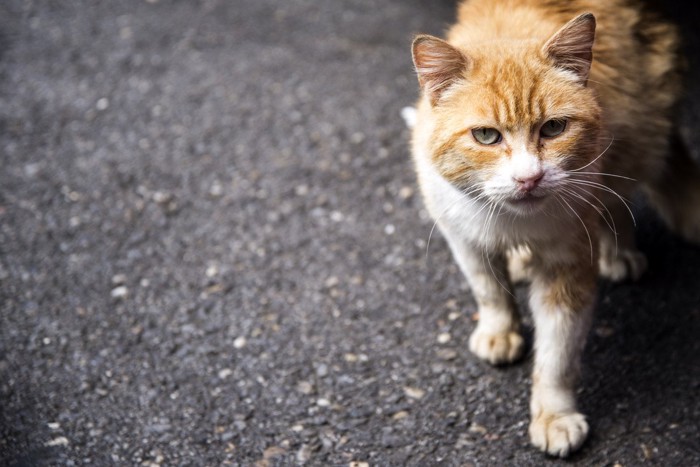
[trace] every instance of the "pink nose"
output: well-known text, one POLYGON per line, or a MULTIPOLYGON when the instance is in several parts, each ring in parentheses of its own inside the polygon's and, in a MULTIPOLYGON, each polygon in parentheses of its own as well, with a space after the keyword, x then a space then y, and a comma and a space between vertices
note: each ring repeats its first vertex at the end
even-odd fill
POLYGON ((527 176, 518 176, 513 178, 516 183, 519 191, 527 193, 535 189, 539 184, 542 179, 544 174, 541 170, 537 172, 527 176))

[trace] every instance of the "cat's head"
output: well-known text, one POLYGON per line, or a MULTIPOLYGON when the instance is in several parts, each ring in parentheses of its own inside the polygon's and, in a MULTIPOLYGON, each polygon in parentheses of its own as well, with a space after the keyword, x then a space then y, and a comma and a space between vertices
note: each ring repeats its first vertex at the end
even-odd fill
MULTIPOLYGON (((570 174, 592 163, 600 153, 600 109, 593 91, 587 86, 595 31, 595 20, 592 14, 583 14, 573 19, 546 41, 492 42, 457 48, 435 37, 422 35, 413 42, 413 57, 422 91, 429 101, 434 119, 434 130, 431 140, 431 160, 442 176, 464 192, 486 197, 490 202, 498 202, 516 214, 528 214, 564 195, 571 187, 566 181, 570 174)), ((595 163, 584 169, 591 172, 595 163)))

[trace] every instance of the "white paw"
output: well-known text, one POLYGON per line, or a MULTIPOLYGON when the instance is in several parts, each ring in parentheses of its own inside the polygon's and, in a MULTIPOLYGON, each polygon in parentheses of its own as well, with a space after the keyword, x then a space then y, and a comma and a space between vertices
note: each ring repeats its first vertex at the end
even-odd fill
POLYGON ((586 439, 589 430, 588 425, 583 415, 579 413, 555 414, 546 412, 541 414, 532 421, 530 425, 529 431, 531 442, 534 446, 547 453, 554 456, 565 457, 580 447, 586 439))
POLYGON ((500 333, 490 333, 482 331, 478 328, 471 334, 469 341, 469 347, 472 353, 484 360, 494 365, 514 362, 522 355, 524 347, 524 342, 522 336, 517 332, 511 331, 500 333))
POLYGON ((599 261, 599 271, 601 276, 614 282, 618 282, 627 279, 638 280, 646 270, 648 263, 645 255, 637 250, 620 250, 617 255, 612 255, 601 254, 599 261))

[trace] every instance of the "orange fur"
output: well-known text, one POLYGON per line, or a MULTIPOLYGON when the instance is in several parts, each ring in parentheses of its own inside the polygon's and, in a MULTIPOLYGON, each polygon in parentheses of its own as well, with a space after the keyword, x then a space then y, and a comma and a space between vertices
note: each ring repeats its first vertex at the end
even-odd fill
POLYGON ((579 359, 590 321, 597 273, 614 280, 640 276, 647 262, 635 248, 625 200, 638 188, 646 191, 669 225, 691 240, 700 240, 700 170, 694 165, 676 137, 672 154, 673 107, 681 94, 677 30, 630 0, 469 0, 459 5, 458 22, 448 31, 446 40, 423 35, 414 40, 413 56, 422 90, 413 137, 413 151, 418 177, 427 207, 445 236, 460 267, 468 279, 479 308, 480 320, 470 339, 470 350, 493 364, 512 362, 522 354, 519 320, 508 290, 506 252, 528 252, 528 260, 520 262, 532 281, 530 302, 536 328, 530 434, 533 444, 553 455, 565 456, 583 444, 589 428, 583 416, 577 412, 574 394, 579 359))

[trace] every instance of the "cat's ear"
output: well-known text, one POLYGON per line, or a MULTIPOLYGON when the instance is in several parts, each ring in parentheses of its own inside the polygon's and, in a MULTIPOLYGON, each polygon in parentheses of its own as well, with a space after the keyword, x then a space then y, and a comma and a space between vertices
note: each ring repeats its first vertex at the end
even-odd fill
POLYGON ((592 49, 595 35, 596 21, 594 15, 590 13, 584 13, 571 20, 549 39, 544 46, 544 53, 552 59, 557 67, 565 69, 574 73, 585 86, 590 70, 592 58, 592 49))
POLYGON ((468 60, 460 51, 441 39, 428 35, 418 35, 412 43, 412 55, 420 86, 429 98, 432 105, 435 105, 444 91, 461 77, 468 64, 468 60))

